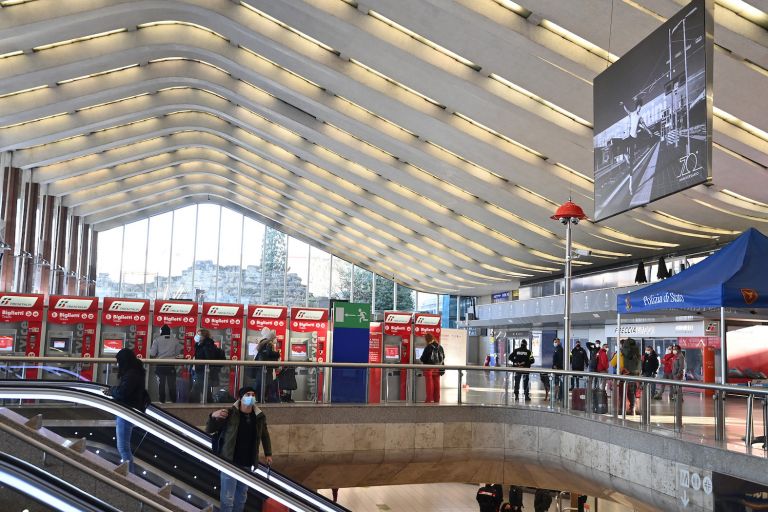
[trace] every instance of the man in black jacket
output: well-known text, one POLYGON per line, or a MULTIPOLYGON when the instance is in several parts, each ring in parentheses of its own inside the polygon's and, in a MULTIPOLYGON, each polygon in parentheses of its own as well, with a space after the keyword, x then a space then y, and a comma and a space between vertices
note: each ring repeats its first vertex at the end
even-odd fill
MULTIPOLYGON (((238 391, 239 400, 231 407, 214 411, 209 417, 206 426, 206 433, 216 433, 217 440, 216 453, 229 462, 247 471, 258 464, 260 443, 263 449, 267 465, 272 465, 272 455, 271 442, 265 415, 261 410, 254 406, 256 398, 254 388, 245 386, 238 391)), ((220 512, 242 512, 246 504, 248 485, 221 471, 220 512)))
MULTIPOLYGON (((553 341, 554 349, 552 359, 552 368, 561 370, 563 369, 564 351, 559 338, 555 338, 553 341)), ((557 399, 562 401, 563 397, 562 380, 559 375, 555 375, 553 384, 557 390, 557 399)))
MULTIPOLYGON (((534 361, 531 351, 527 347, 527 341, 522 339, 520 346, 511 352, 509 359, 513 367, 530 368, 534 361)), ((519 396, 520 379, 523 378, 523 385, 525 401, 530 401, 531 399, 529 393, 529 373, 521 374, 516 372, 514 378, 515 392, 515 399, 517 400, 519 396)))
MULTIPOLYGON (((648 377, 652 378, 655 377, 660 364, 659 359, 657 354, 651 345, 645 346, 645 352, 642 360, 641 373, 643 377, 648 377)), ((654 382, 651 386, 651 396, 655 395, 656 387, 654 382)))
POLYGON ((495 485, 488 483, 480 487, 475 496, 480 508, 480 512, 497 512, 503 500, 503 490, 500 485, 495 485))
MULTIPOLYGON (((206 329, 200 329, 195 337, 194 359, 205 360, 214 360, 219 359, 219 351, 216 346, 214 341, 210 336, 210 332, 206 329)), ((191 402, 196 402, 200 400, 203 390, 205 365, 195 365, 193 369, 193 385, 190 394, 190 398, 191 402)), ((218 384, 221 366, 210 365, 208 383, 210 387, 218 384)), ((210 402, 211 397, 207 396, 210 402)))
MULTIPOLYGON (((571 369, 574 371, 584 371, 588 363, 588 357, 587 353, 581 345, 579 341, 576 341, 574 347, 571 352, 571 369)), ((580 387, 580 377, 574 377, 571 389, 575 387, 580 387)))

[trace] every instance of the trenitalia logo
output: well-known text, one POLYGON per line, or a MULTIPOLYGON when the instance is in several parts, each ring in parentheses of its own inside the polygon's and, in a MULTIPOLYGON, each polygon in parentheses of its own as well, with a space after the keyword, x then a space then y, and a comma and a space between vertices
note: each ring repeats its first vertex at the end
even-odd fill
POLYGON ((213 305, 208 308, 207 315, 212 316, 236 316, 240 308, 236 306, 229 306, 213 305))
POLYGON ((180 314, 184 315, 189 314, 194 304, 176 303, 166 303, 161 306, 159 313, 162 314, 180 314))
POLYGON ((140 312, 145 304, 144 302, 128 301, 114 301, 110 306, 108 311, 115 312, 140 312))
POLYGON ((255 308, 252 317, 257 318, 272 318, 274 319, 279 318, 282 314, 283 310, 279 308, 263 308, 255 308))
POLYGON ((93 303, 93 299, 70 299, 60 299, 55 303, 54 309, 77 310, 87 310, 91 307, 93 303))
POLYGON ((418 325, 438 325, 440 321, 440 316, 417 316, 415 322, 418 325))
POLYGON ((9 296, 5 295, 0 298, 0 306, 5 307, 9 307, 30 308, 34 307, 38 299, 37 297, 23 296, 9 296))
POLYGON ((324 317, 325 310, 304 310, 302 309, 297 312, 295 316, 295 320, 320 320, 324 317))
POLYGON ((400 314, 390 313, 386 314, 385 321, 386 323, 399 324, 403 324, 410 323, 412 318, 410 314, 400 314))

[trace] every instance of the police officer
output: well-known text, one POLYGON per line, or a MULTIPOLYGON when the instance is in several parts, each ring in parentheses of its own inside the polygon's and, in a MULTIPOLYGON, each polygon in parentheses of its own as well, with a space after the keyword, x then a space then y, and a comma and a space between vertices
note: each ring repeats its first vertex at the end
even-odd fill
MULTIPOLYGON (((534 361, 531 351, 527 347, 527 341, 523 339, 519 347, 512 351, 509 357, 513 367, 517 367, 530 368, 534 361)), ((529 393, 529 376, 528 372, 523 375, 519 373, 515 373, 514 381, 515 383, 515 398, 519 398, 519 386, 521 377, 523 377, 523 387, 526 402, 531 400, 529 393)))

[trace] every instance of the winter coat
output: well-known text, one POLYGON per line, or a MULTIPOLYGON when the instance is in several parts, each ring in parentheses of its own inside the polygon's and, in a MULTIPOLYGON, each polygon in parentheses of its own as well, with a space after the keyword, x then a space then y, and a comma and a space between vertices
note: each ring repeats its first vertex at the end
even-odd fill
POLYGON ((602 373, 608 373, 609 363, 607 351, 601 348, 597 355, 597 364, 596 371, 602 373))
POLYGON ((597 344, 588 342, 586 343, 589 354, 589 369, 592 373, 598 371, 597 368, 599 351, 602 349, 599 343, 597 344))
POLYGON ((685 361, 682 354, 678 353, 673 359, 672 370, 672 374, 671 378, 675 380, 684 380, 685 361))
POLYGON ((624 370, 624 374, 635 375, 639 375, 641 370, 641 357, 639 347, 635 339, 629 338, 624 341, 624 343, 621 348, 622 362, 623 362, 622 369, 624 370))
MULTIPOLYGON (((150 358, 165 359, 173 359, 180 355, 182 351, 182 346, 177 339, 174 338, 169 335, 160 335, 152 340, 151 346, 149 354, 150 358)), ((175 366, 159 365, 156 368, 156 374, 170 374, 175 370, 175 366)))
POLYGON ((433 364, 432 361, 432 356, 433 352, 437 352, 438 361, 437 365, 444 365, 445 357, 443 347, 436 343, 431 343, 427 344, 420 357, 421 363, 427 365, 433 364))
MULTIPOLYGON (((209 433, 219 432, 224 429, 220 452, 219 455, 226 460, 232 462, 234 459, 234 454, 238 431, 240 423, 240 415, 243 414, 240 410, 240 401, 236 401, 234 405, 228 408, 229 415, 224 419, 219 419, 209 415, 206 425, 205 431, 209 433)), ((253 412, 256 421, 253 422, 254 433, 253 454, 253 463, 256 464, 259 459, 259 444, 261 443, 265 456, 272 456, 271 442, 265 414, 258 408, 254 407, 253 412)))
MULTIPOLYGON (((195 351, 194 358, 204 360, 213 360, 217 359, 217 348, 212 338, 205 338, 200 343, 195 345, 195 351)), ((217 365, 210 365, 209 376, 211 381, 218 377, 221 367, 217 365)), ((195 373, 202 378, 205 369, 205 365, 195 365, 195 373)))
POLYGON ((144 368, 136 367, 128 369, 120 378, 118 384, 110 388, 110 394, 116 401, 130 407, 142 410, 144 409, 145 375, 144 368))
POLYGON ((552 369, 563 369, 563 357, 564 351, 562 345, 557 345, 554 349, 552 361, 552 369))
POLYGON ((533 356, 531 351, 526 348, 522 347, 518 347, 509 355, 509 360, 514 367, 519 367, 530 368, 535 360, 533 356))
POLYGON ((651 377, 655 375, 659 367, 659 363, 658 356, 656 352, 652 350, 649 354, 645 353, 642 358, 642 375, 647 377, 651 377))
POLYGON ((662 359, 663 370, 665 375, 669 378, 672 374, 673 370, 673 363, 675 355, 671 352, 664 355, 662 359))
POLYGON ((575 371, 584 371, 587 365, 588 361, 588 356, 586 351, 579 345, 573 348, 571 352, 571 369, 575 371))

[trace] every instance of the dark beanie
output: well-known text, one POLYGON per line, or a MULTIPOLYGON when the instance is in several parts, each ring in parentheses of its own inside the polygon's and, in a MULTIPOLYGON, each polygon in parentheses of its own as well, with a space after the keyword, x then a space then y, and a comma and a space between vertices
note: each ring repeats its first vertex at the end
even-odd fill
POLYGON ((245 394, 249 392, 254 392, 255 394, 255 389, 252 387, 247 385, 242 387, 238 390, 238 398, 242 398, 245 394))
POLYGON ((171 330, 169 326, 167 325, 163 325, 160 330, 161 335, 166 336, 171 334, 171 330))

